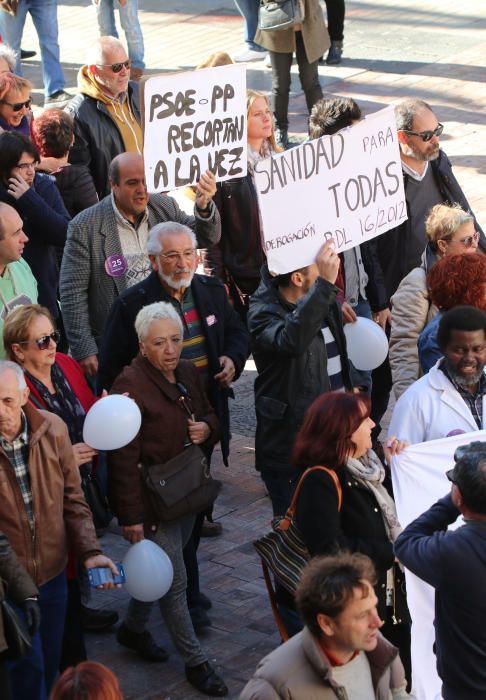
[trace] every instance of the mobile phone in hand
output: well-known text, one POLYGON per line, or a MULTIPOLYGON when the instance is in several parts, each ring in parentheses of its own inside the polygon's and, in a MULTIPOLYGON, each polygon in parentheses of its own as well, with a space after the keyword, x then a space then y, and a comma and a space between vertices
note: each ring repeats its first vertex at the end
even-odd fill
POLYGON ((125 582, 125 572, 121 563, 116 563, 116 566, 119 572, 119 576, 114 576, 111 570, 107 567, 88 568, 88 576, 89 582, 92 587, 98 587, 110 582, 115 585, 124 584, 125 582))

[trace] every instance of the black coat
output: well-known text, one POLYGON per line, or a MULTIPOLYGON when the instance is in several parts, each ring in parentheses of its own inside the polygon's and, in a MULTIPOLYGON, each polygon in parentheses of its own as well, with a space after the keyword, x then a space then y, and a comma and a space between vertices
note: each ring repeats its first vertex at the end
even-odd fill
POLYGON ((43 174, 36 174, 32 186, 18 199, 11 197, 4 186, 0 183, 0 201, 5 202, 11 206, 17 211, 23 222, 23 229, 29 240, 25 246, 23 257, 29 265, 38 284, 38 303, 47 307, 56 320, 60 314, 57 302, 59 279, 59 259, 65 244, 70 217, 63 203, 61 196, 54 180, 51 176, 43 174))
MULTIPOLYGON (((191 287, 205 338, 209 364, 208 371, 209 399, 220 421, 222 437, 221 442, 223 457, 226 464, 229 451, 230 432, 228 398, 233 396, 232 389, 223 389, 212 377, 220 371, 219 356, 226 355, 233 360, 236 371, 235 380, 242 373, 248 354, 248 333, 239 317, 229 304, 224 286, 220 281, 214 278, 196 274, 193 279, 191 287)), ((161 301, 171 302, 171 298, 161 285, 157 273, 153 271, 146 279, 130 288, 118 297, 111 307, 101 345, 99 373, 99 387, 109 389, 121 370, 138 354, 139 346, 134 324, 138 313, 145 305, 161 301)))
POLYGON ((98 196, 95 189, 91 175, 87 166, 79 164, 61 168, 61 169, 53 173, 60 193, 65 206, 71 217, 75 217, 80 212, 98 203, 98 196))
MULTIPOLYGON (((378 255, 389 298, 394 294, 403 278, 410 272, 413 267, 420 265, 420 260, 409 268, 406 262, 410 259, 409 248, 411 236, 411 228, 410 205, 407 195, 407 185, 410 177, 404 173, 404 184, 408 219, 397 227, 390 230, 375 239, 378 255)), ((429 163, 445 204, 458 203, 465 211, 470 211, 470 207, 464 194, 452 171, 452 166, 446 154, 440 149, 438 158, 429 163)), ((486 239, 479 225, 475 220, 476 229, 480 234, 480 248, 486 248, 486 239)))
MULTIPOLYGON (((342 489, 342 507, 339 513, 337 507, 338 502, 336 488, 333 480, 326 472, 320 471, 313 472, 304 479, 297 503, 296 516, 296 523, 311 556, 329 554, 344 549, 365 554, 371 558, 377 570, 378 580, 376 587, 379 614, 384 620, 386 613, 386 571, 393 566, 394 558, 393 546, 388 538, 380 509, 372 492, 356 480, 344 467, 337 470, 342 489)), ((404 589, 404 575, 396 566, 395 589, 396 593, 395 616, 398 622, 409 622, 409 616, 404 589)))
POLYGON ((279 292, 275 281, 271 278, 265 265, 262 269, 262 281, 256 293, 251 297, 248 318, 252 352, 258 373, 255 383, 255 404, 257 419, 257 426, 255 442, 256 466, 257 470, 274 470, 288 474, 295 470, 288 464, 295 436, 302 423, 306 410, 319 395, 330 390, 330 383, 327 371, 327 353, 321 329, 326 322, 333 334, 340 353, 345 388, 351 389, 351 385, 340 307, 335 298, 339 289, 320 277, 308 293, 295 305, 286 302, 279 292))
MULTIPOLYGON (((66 109, 72 116, 74 120, 75 141, 69 153, 69 162, 73 164, 83 164, 88 166, 93 180, 96 191, 101 199, 110 193, 108 174, 109 165, 113 158, 126 151, 121 132, 103 102, 84 94, 80 93, 69 102, 66 109)), ((135 118, 140 124, 141 118, 139 104, 139 93, 137 83, 130 81, 128 85, 128 98, 135 118)))

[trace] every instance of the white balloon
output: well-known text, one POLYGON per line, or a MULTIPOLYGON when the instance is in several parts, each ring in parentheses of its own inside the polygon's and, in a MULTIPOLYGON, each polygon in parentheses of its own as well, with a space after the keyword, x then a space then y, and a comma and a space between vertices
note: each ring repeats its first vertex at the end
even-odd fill
POLYGON ((137 600, 145 602, 153 602, 163 597, 171 587, 173 579, 173 569, 171 561, 163 549, 150 540, 144 539, 130 547, 123 561, 123 565, 126 579, 125 584, 128 593, 137 600))
POLYGON ((111 395, 98 400, 91 408, 86 415, 83 427, 83 439, 90 447, 100 450, 112 450, 120 448, 131 442, 140 430, 141 422, 141 414, 136 402, 124 395, 111 395))
POLYGON ((362 317, 358 317, 356 322, 352 323, 348 323, 344 325, 344 332, 346 337, 348 357, 357 370, 373 370, 382 364, 388 353, 388 340, 386 334, 378 324, 371 320, 362 317))

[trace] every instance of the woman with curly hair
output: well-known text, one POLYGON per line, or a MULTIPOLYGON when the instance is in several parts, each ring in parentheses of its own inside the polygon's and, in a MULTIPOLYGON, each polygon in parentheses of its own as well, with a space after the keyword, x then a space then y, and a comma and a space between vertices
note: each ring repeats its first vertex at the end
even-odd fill
POLYGON ((443 258, 432 269, 427 276, 427 285, 431 302, 436 305, 440 312, 425 328, 420 335, 418 340, 419 360, 423 372, 427 373, 436 362, 443 356, 438 344, 437 337, 439 323, 444 312, 456 306, 471 306, 486 312, 486 255, 467 255, 461 254, 443 258))
POLYGON ((422 264, 415 268, 403 279, 391 300, 392 306, 392 316, 389 353, 394 395, 398 399, 410 385, 420 377, 420 369, 417 345, 418 337, 426 325, 438 312, 437 307, 431 303, 427 286, 427 273, 437 261, 444 257, 463 253, 474 254, 482 244, 475 231, 474 218, 471 213, 465 211, 458 205, 437 204, 430 210, 425 223, 428 242, 422 258, 422 264))

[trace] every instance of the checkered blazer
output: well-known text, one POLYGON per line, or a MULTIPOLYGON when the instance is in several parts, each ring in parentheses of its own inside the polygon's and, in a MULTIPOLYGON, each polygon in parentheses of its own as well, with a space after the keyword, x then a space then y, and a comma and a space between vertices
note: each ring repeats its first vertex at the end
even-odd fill
MULTIPOLYGON (((112 255, 121 254, 121 246, 111 196, 107 196, 102 201, 78 214, 69 224, 60 275, 60 294, 62 315, 67 336, 73 357, 78 360, 98 353, 98 347, 112 303, 126 288, 125 276, 115 278, 108 275, 105 269, 105 260, 112 255)), ((185 215, 173 198, 160 194, 149 195, 148 211, 149 228, 160 222, 173 221, 189 226, 196 234, 199 248, 217 243, 221 236, 221 224, 218 210, 211 201, 211 216, 207 219, 185 215)))

